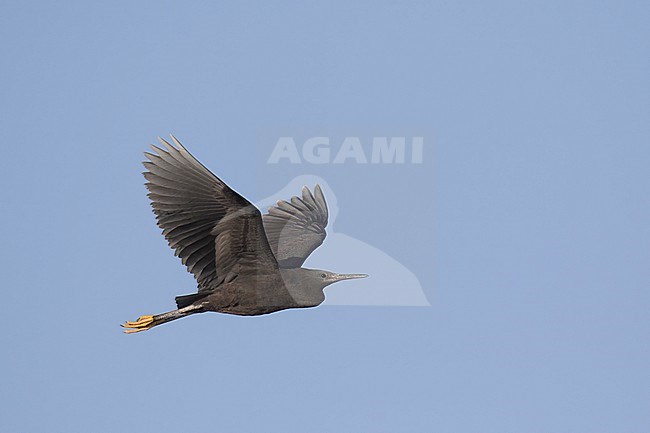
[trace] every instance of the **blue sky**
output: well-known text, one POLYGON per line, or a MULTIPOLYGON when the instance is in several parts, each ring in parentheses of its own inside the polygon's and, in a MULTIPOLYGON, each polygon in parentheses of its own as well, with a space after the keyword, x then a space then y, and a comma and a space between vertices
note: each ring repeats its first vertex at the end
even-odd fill
MULTIPOLYGON (((650 427, 650 322, 649 85, 649 8, 646 2, 281 2, 107 2, 103 3, 4 1, 0 18, 2 157, 0 161, 3 240, 0 280, 3 301, 0 370, 0 430, 9 432, 140 431, 335 432, 646 432, 650 427), (250 319, 205 313, 140 334, 124 336, 117 324, 142 314, 170 310, 175 295, 192 292, 195 284, 161 238, 145 195, 140 163, 147 143, 173 132, 199 159, 241 193, 255 202, 279 191, 298 175, 321 176, 335 192, 339 209, 335 230, 383 251, 417 275, 431 307, 329 306, 250 319), (265 164, 279 135, 332 137, 334 149, 342 136, 425 136, 423 164, 265 164)), ((338 258, 355 260, 353 253, 341 250, 338 258)))

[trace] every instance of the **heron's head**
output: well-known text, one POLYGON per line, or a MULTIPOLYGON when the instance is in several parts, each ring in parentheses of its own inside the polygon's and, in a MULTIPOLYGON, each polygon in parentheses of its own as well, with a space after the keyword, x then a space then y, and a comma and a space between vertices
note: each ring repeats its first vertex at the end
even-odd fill
POLYGON ((302 306, 317 306, 325 300, 325 296, 323 292, 324 288, 336 282, 351 279, 364 278, 369 275, 363 274, 339 274, 324 270, 299 268, 281 270, 286 287, 296 302, 302 306))
POLYGON ((327 286, 336 282, 352 279, 366 278, 369 275, 365 274, 340 274, 328 271, 315 269, 310 269, 310 276, 313 280, 317 281, 319 285, 323 288, 327 286))

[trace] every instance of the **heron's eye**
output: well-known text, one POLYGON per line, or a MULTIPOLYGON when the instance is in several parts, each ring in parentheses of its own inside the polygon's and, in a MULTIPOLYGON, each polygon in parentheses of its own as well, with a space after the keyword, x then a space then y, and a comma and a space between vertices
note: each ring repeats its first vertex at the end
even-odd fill
POLYGON ((321 278, 326 278, 327 275, 325 273, 321 273, 321 278))

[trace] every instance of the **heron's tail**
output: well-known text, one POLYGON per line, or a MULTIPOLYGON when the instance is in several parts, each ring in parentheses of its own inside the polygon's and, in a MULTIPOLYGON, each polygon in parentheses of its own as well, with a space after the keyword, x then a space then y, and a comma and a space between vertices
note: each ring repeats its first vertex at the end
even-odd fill
POLYGON ((181 309, 189 306, 193 304, 194 302, 203 298, 210 294, 210 292, 199 292, 199 293, 177 296, 175 299, 177 306, 177 308, 181 309))

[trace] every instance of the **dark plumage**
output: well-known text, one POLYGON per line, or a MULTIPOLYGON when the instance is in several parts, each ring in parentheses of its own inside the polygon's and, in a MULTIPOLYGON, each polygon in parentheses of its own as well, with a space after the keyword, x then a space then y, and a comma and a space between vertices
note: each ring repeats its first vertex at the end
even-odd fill
POLYGON ((292 197, 290 201, 279 201, 263 217, 256 207, 213 174, 186 150, 176 138, 172 136, 173 145, 159 138, 164 149, 152 145, 153 153, 144 153, 149 161, 144 162, 146 185, 158 225, 177 256, 198 281, 198 293, 176 297, 178 309, 158 315, 140 316, 136 321, 123 323, 127 333, 136 332, 192 314, 210 311, 240 315, 260 315, 291 308, 315 307, 325 300, 323 289, 330 284, 341 280, 366 277, 364 274, 337 274, 326 271, 302 268, 304 261, 325 240, 328 215, 326 201, 318 184, 313 193, 305 186, 302 190, 302 197, 292 197))

